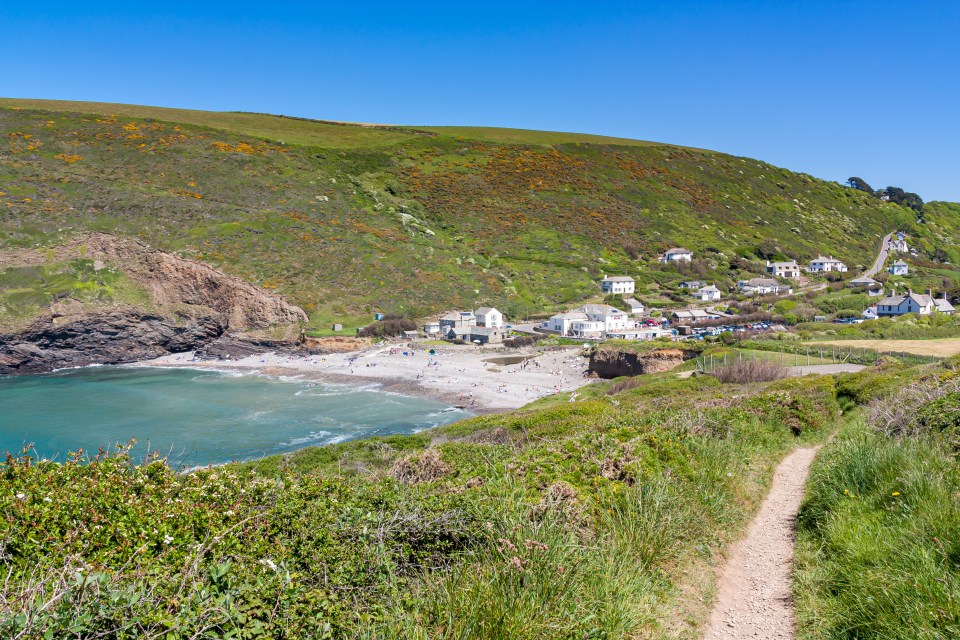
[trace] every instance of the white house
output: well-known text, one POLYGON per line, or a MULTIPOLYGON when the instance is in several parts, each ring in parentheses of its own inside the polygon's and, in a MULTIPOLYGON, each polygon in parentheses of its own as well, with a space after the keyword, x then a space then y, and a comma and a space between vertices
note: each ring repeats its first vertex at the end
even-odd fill
POLYGON ((686 281, 679 284, 678 287, 682 289, 700 289, 708 284, 702 281, 694 280, 696 281, 686 281))
POLYGON ((934 301, 935 306, 938 312, 948 315, 952 315, 955 311, 955 307, 951 304, 947 298, 946 292, 944 292, 941 298, 934 301))
POLYGON ((457 329, 476 326, 477 322, 476 316, 471 311, 453 311, 441 317, 439 321, 441 331, 446 332, 446 329, 453 328, 457 329))
POLYGON ((556 332, 560 335, 568 335, 571 330, 573 322, 578 321, 588 321, 587 314, 580 312, 565 312, 556 314, 541 325, 546 329, 550 331, 556 332))
POLYGON ((891 239, 890 244, 890 250, 894 252, 907 253, 909 252, 909 249, 907 241, 904 238, 899 237, 891 239))
POLYGON ((490 328, 491 327, 502 327, 504 323, 503 316, 499 311, 494 308, 488 307, 481 307, 475 311, 476 318, 478 326, 490 328))
POLYGON ((423 327, 423 332, 428 335, 434 335, 439 334, 441 330, 441 324, 437 321, 426 321, 423 327))
POLYGON ((606 294, 633 294, 635 291, 635 281, 632 277, 626 276, 604 276, 601 282, 602 291, 606 294))
POLYGON ((633 340, 646 341, 672 335, 671 330, 666 330, 660 327, 643 327, 634 329, 627 329, 608 333, 607 337, 612 339, 633 340))
POLYGON ((592 320, 589 319, 575 320, 571 323, 568 335, 580 338, 601 338, 604 334, 604 322, 592 320))
POLYGON ((633 298, 625 298, 624 301, 627 307, 627 311, 632 315, 637 316, 642 316, 645 312, 645 307, 642 303, 637 300, 633 298))
POLYGON ((659 259, 658 257, 659 262, 667 264, 667 263, 683 261, 688 262, 692 261, 693 253, 683 248, 670 248, 659 259))
POLYGON ((701 301, 714 301, 718 300, 722 297, 722 293, 715 285, 710 285, 701 288, 696 292, 695 297, 701 301))
POLYGON ((629 318, 629 314, 613 307, 609 305, 597 304, 586 304, 573 311, 585 314, 589 320, 603 323, 605 332, 631 328, 635 325, 635 322, 629 318))
POLYGON ((848 267, 841 261, 832 257, 827 257, 819 256, 810 262, 808 270, 813 273, 838 272, 843 273, 848 271, 848 267))
POLYGON ((780 262, 773 262, 767 261, 766 266, 766 273, 788 279, 800 279, 800 269, 796 261, 780 262))
POLYGON ((901 260, 896 260, 888 270, 891 274, 901 276, 909 274, 909 268, 908 264, 901 260))
POLYGON ((877 307, 877 312, 880 317, 898 316, 912 313, 916 313, 920 315, 931 315, 936 309, 933 298, 930 294, 915 294, 912 290, 908 290, 907 295, 891 295, 884 298, 879 301, 877 307))
POLYGON ((877 307, 873 306, 863 311, 861 315, 864 319, 869 320, 874 320, 878 318, 878 314, 877 307))
POLYGON ((740 281, 737 286, 743 294, 764 295, 773 294, 780 295, 792 293, 792 289, 789 285, 785 285, 774 279, 768 278, 754 278, 744 281, 740 281))

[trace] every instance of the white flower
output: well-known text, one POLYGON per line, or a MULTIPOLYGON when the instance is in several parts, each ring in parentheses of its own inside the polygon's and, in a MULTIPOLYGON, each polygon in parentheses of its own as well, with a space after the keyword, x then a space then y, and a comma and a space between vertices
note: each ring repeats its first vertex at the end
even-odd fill
POLYGON ((50 503, 48 502, 52 502, 52 499, 48 496, 44 498, 44 501, 50 503))
POLYGON ((261 559, 260 562, 263 565, 269 568, 274 571, 278 570, 276 565, 271 559, 267 558, 268 559, 261 559))
POLYGON ((27 496, 23 493, 18 493, 17 492, 16 497, 18 500, 24 500, 26 497, 27 496))
POLYGON ((165 544, 169 544, 173 542, 174 538, 168 534, 164 536, 164 542, 165 544))

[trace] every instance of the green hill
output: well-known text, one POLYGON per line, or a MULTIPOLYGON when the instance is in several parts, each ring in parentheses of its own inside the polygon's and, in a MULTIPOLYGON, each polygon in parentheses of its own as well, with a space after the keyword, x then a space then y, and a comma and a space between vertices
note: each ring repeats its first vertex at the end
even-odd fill
POLYGON ((374 310, 422 315, 457 305, 493 304, 513 315, 550 310, 600 294, 596 281, 602 272, 629 273, 638 277, 641 295, 681 275, 656 263, 657 253, 670 246, 686 246, 705 260, 697 267, 712 278, 730 277, 760 270, 759 254, 783 254, 800 260, 829 252, 854 265, 869 264, 882 234, 901 227, 918 236, 925 251, 944 250, 949 261, 960 261, 954 233, 960 214, 955 205, 934 206, 929 225, 917 225, 913 212, 848 188, 751 159, 678 146, 589 135, 488 128, 363 125, 244 113, 222 113, 95 103, 0 99, 0 247, 52 247, 79 233, 97 231, 135 236, 158 248, 203 261, 284 296, 308 311, 313 325, 365 319, 374 310))

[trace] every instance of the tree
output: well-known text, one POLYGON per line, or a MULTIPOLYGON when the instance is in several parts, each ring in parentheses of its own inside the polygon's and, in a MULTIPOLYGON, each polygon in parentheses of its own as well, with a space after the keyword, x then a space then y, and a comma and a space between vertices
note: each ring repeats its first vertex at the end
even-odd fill
POLYGON ((867 193, 871 195, 875 195, 875 191, 866 181, 861 178, 857 177, 850 177, 847 181, 848 185, 853 188, 867 193))
POLYGON ((922 212, 923 206, 923 201, 918 194, 910 192, 906 192, 900 187, 889 186, 881 192, 889 201, 908 207, 916 211, 922 212))

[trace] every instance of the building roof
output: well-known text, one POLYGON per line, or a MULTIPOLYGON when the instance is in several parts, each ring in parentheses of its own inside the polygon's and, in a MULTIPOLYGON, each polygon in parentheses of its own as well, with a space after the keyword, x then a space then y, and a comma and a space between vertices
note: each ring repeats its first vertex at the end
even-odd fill
POLYGON ((720 290, 714 285, 711 285, 700 288, 698 291, 699 293, 708 292, 715 292, 720 293, 720 290))
POLYGON ((744 286, 752 287, 775 286, 782 286, 779 281, 769 278, 752 278, 748 280, 739 283, 744 286))
POLYGON ((810 262, 830 262, 841 263, 841 261, 831 256, 827 257, 820 255, 815 259, 810 262))
POLYGON ((679 310, 674 312, 674 315, 678 318, 703 319, 707 319, 715 317, 704 309, 691 309, 689 310, 679 310))
POLYGON ((945 298, 936 299, 934 302, 936 307, 939 312, 954 312, 955 308, 949 301, 949 300, 945 298))
POLYGON ((469 328, 469 335, 483 335, 488 336, 493 335, 501 331, 499 328, 491 327, 473 327, 469 328))
POLYGON ((635 282, 634 278, 627 276, 605 276, 602 280, 602 282, 635 282))
POLYGON ((559 313, 551 317, 551 320, 555 319, 566 320, 583 320, 587 319, 586 314, 578 311, 569 312, 559 313))
POLYGON ((499 311, 494 308, 490 307, 482 307, 475 310, 475 315, 486 315, 492 312, 496 312, 499 313, 499 311))
POLYGON ((789 261, 785 262, 781 261, 779 262, 772 262, 768 263, 768 266, 773 267, 798 267, 796 261, 789 261))
POLYGON ((624 313, 624 312, 609 305, 603 304, 587 304, 575 309, 574 311, 589 314, 596 314, 624 313))
POLYGON ((673 254, 677 254, 679 253, 684 254, 688 254, 693 253, 685 248, 671 248, 666 251, 664 255, 673 254))
POLYGON ((924 294, 917 294, 909 291, 907 295, 890 295, 885 297, 878 302, 878 305, 882 305, 899 307, 902 304, 907 300, 911 298, 915 301, 918 306, 925 307, 933 305, 934 301, 931 296, 924 294))
POLYGON ((461 319, 460 313, 456 312, 451 312, 439 318, 442 320, 452 320, 456 321, 461 319))
POLYGON ((685 281, 680 284, 681 287, 693 288, 697 288, 702 286, 706 284, 705 282, 697 280, 692 281, 685 281))
POLYGON ((893 266, 907 266, 909 265, 902 260, 898 260, 893 263, 893 266))
POLYGON ((877 281, 869 277, 863 276, 849 281, 849 284, 856 285, 868 285, 879 284, 877 281))
POLYGON ((644 307, 643 303, 642 303, 637 300, 633 298, 625 298, 624 301, 626 304, 633 308, 637 308, 638 307, 642 308, 644 307))

